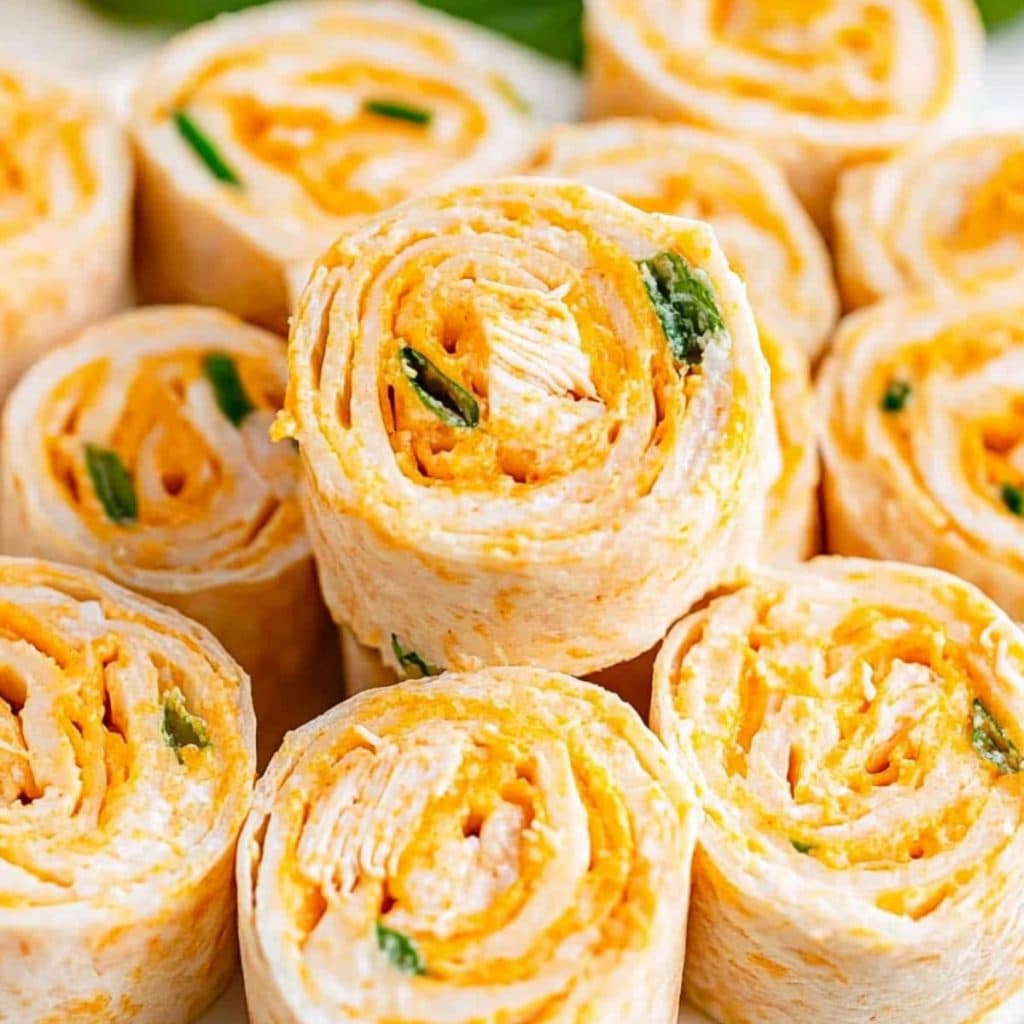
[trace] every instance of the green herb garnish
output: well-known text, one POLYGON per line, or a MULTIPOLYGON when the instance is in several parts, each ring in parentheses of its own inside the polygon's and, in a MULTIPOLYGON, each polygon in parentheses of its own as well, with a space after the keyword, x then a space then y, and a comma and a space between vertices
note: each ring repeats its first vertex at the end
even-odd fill
POLYGON ((450 427, 473 428, 478 425, 480 415, 478 402, 468 391, 441 371, 435 364, 420 352, 408 346, 401 346, 398 353, 404 374, 425 407, 450 427))
POLYGON ((132 476, 116 452, 87 442, 84 447, 85 462, 96 495, 110 520, 118 524, 136 522, 138 515, 137 501, 132 476))
POLYGON ((241 181, 235 172, 224 160, 213 143, 202 131, 187 113, 181 110, 174 110, 172 117, 181 136, 210 171, 218 180, 236 187, 241 186, 241 181))
POLYGON ((427 971, 416 946, 408 937, 387 927, 377 919, 376 926, 376 935, 378 947, 387 957, 391 963, 401 972, 416 975, 425 975, 427 971))
POLYGON ((394 656, 406 674, 406 678, 415 678, 432 677, 440 674, 443 670, 431 665, 416 652, 404 648, 395 634, 391 634, 391 645, 394 656))
POLYGON ((182 748, 189 746, 205 749, 212 746, 206 725, 202 718, 189 712, 186 706, 184 695, 177 687, 166 690, 163 696, 163 712, 161 731, 165 743, 174 750, 179 762, 183 764, 182 748))
POLYGON ((1008 483, 1003 483, 1000 492, 1001 498, 1004 504, 1011 513, 1018 517, 1024 516, 1024 488, 1019 487, 1008 483))
POLYGON ((883 395, 880 405, 884 412, 898 412, 903 410, 912 392, 912 386, 908 381, 901 379, 894 379, 889 382, 883 395))
POLYGON ((805 843, 799 840, 791 839, 791 844, 796 851, 802 854, 809 854, 814 848, 812 844, 805 843))
POLYGON ((219 352, 213 352, 206 355, 203 361, 203 370, 213 389, 218 407, 227 419, 235 426, 239 426, 250 413, 254 412, 256 408, 246 392, 240 377, 235 360, 229 355, 219 352))
POLYGON ((422 126, 429 125, 433 117, 432 112, 427 109, 395 101, 383 100, 366 100, 362 106, 365 112, 422 126))
POLYGON ((701 269, 693 269, 684 258, 674 252, 664 251, 652 258, 638 262, 639 270, 649 297, 660 322, 677 364, 695 366, 701 364, 708 342, 725 329, 725 325, 706 274, 701 269))
POLYGON ((973 702, 971 741, 976 752, 984 759, 995 765, 1000 774, 1012 774, 1021 771, 1021 757, 1016 746, 1005 734, 1002 728, 982 701, 976 698, 973 702))

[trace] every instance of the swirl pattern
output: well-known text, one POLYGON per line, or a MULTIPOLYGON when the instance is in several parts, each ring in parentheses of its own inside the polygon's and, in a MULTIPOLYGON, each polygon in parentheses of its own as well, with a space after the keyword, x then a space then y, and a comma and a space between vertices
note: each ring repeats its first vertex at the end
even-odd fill
POLYGON ((1002 291, 951 302, 939 295, 894 299, 849 317, 842 326, 819 381, 825 478, 825 511, 829 550, 842 554, 894 559, 946 569, 976 583, 1017 619, 1024 618, 1024 469, 1019 451, 1022 437, 1021 403, 1024 392, 1024 336, 1018 295, 1002 291))
POLYGON ((548 135, 534 170, 543 175, 570 177, 605 190, 646 211, 690 217, 709 222, 734 271, 746 281, 771 373, 773 405, 781 450, 780 470, 768 498, 768 515, 761 557, 766 561, 799 561, 815 553, 818 541, 818 467, 809 369, 798 348, 812 358, 822 351, 838 316, 838 300, 825 244, 778 169, 750 145, 710 132, 637 120, 615 119, 599 123, 555 128, 548 135))
POLYGON ((249 806, 255 767, 255 727, 247 677, 205 630, 92 574, 45 563, 0 558, 0 947, 1 1019, 22 1024, 109 1020, 189 1024, 227 982, 235 966, 233 859, 236 839, 249 806))
POLYGON ((192 301, 219 306, 272 329, 285 330, 292 277, 303 279, 308 265, 351 221, 382 210, 411 195, 460 180, 514 171, 529 159, 535 140, 530 110, 536 102, 552 117, 571 108, 558 106, 567 76, 511 45, 463 23, 409 3, 307 0, 260 7, 190 31, 172 43, 145 74, 134 100, 132 126, 139 147, 142 283, 147 295, 160 301, 192 301))
POLYGON ((766 573, 683 620, 666 639, 655 670, 653 728, 696 779, 707 817, 696 851, 684 987, 691 1000, 724 1024, 755 1019, 761 1024, 855 1024, 874 1019, 916 1024, 1012 1020, 1001 1005, 1022 988, 1019 966, 1024 944, 1019 922, 1024 874, 1023 800, 1020 750, 1024 747, 1024 636, 1003 612, 970 585, 934 570, 857 560, 818 559, 797 570, 766 573))
POLYGON ((582 185, 538 179, 510 179, 456 189, 403 207, 343 237, 321 258, 304 295, 291 337, 289 394, 279 431, 299 438, 307 477, 307 518, 329 609, 362 643, 381 650, 394 668, 399 645, 435 668, 534 663, 583 674, 632 658, 653 645, 676 616, 744 562, 752 560, 760 541, 764 497, 776 466, 767 372, 745 295, 705 225, 642 212, 582 185))
POLYGON ((923 143, 885 163, 850 169, 841 179, 835 209, 839 269, 844 299, 848 307, 860 307, 891 295, 914 290, 978 291, 993 285, 1021 285, 1024 275, 1024 132, 1000 131, 923 143))
POLYGON ((826 226, 837 173, 846 165, 890 154, 949 117, 964 100, 976 78, 984 45, 977 12, 970 0, 706 0, 587 0, 589 107, 593 115, 644 114, 701 125, 754 140, 785 167, 798 194, 821 225, 826 226))
POLYGON ((267 430, 284 397, 287 373, 282 340, 221 312, 195 307, 154 307, 126 313, 96 325, 36 364, 13 392, 3 415, 3 542, 8 553, 55 559, 99 570, 121 583, 173 606, 210 628, 255 677, 258 710, 268 726, 260 740, 267 756, 287 727, 308 720, 332 702, 330 691, 321 693, 315 667, 328 628, 298 498, 300 460, 290 445, 271 445, 267 430))
POLYGON ((497 1024, 502 1021, 676 1024, 691 856, 699 816, 689 787, 633 710, 600 688, 541 670, 518 668, 444 677, 363 692, 287 738, 262 780, 239 846, 240 929, 247 995, 254 1024, 318 1024, 323 1021, 369 1024, 497 1024))
POLYGON ((131 161, 127 143, 112 117, 103 112, 98 102, 37 76, 0 67, 0 400, 35 357, 85 325, 113 311, 126 300, 129 276, 128 257, 132 187, 131 161))

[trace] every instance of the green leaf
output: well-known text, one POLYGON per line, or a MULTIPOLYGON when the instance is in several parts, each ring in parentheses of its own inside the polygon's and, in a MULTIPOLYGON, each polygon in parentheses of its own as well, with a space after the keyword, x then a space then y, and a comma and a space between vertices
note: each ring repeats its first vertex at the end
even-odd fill
POLYGON ((245 390, 234 359, 225 353, 213 352, 206 355, 203 361, 204 372, 213 389, 217 405, 226 418, 237 427, 256 409, 245 390))
POLYGON ((809 854, 814 848, 813 844, 808 844, 798 840, 791 839, 791 844, 796 851, 802 854, 809 854))
POLYGON ((1018 773, 1022 766, 1021 757, 1015 745, 1005 734, 1002 728, 982 701, 976 698, 973 702, 971 739, 973 747, 980 756, 994 765, 1002 775, 1018 773))
POLYGON ((397 661, 406 674, 406 678, 413 678, 432 677, 441 674, 443 670, 431 665, 417 653, 413 650, 405 649, 395 634, 391 634, 391 647, 397 661))
POLYGON ((462 428, 475 428, 479 423, 479 407, 475 398, 463 387, 445 374, 430 360, 417 350, 408 346, 400 346, 398 354, 405 376, 425 407, 450 426, 462 428))
POLYGON ((132 476, 116 452, 87 442, 84 447, 85 462, 96 495, 110 520, 118 524, 136 522, 138 515, 137 501, 132 476))
POLYGON ((883 411, 892 413, 899 412, 903 410, 912 393, 912 385, 904 379, 894 378, 888 384, 879 405, 883 411))
POLYGON ((420 0, 424 5, 462 18, 490 29, 560 61, 581 67, 583 62, 583 0, 506 0, 500 3, 493 0, 420 0))
POLYGON ((161 730, 164 742, 175 751, 179 763, 184 763, 181 749, 190 745, 205 750, 212 746, 206 725, 202 718, 189 712, 186 706, 185 699, 180 689, 174 687, 165 692, 163 698, 163 712, 161 730))
POLYGON ((113 17, 136 23, 154 23, 175 26, 184 26, 211 18, 221 13, 237 11, 269 0, 85 0, 89 5, 113 17))
POLYGON ((213 143, 183 110, 175 110, 172 116, 180 135, 217 179, 235 187, 241 186, 241 181, 235 172, 224 160, 213 143))
POLYGON ((365 112, 422 126, 429 125, 433 116, 432 112, 427 109, 399 102, 380 99, 367 100, 362 106, 365 112))
POLYGON ((1009 483, 1002 483, 1000 492, 1001 498, 1004 504, 1011 513, 1018 517, 1024 516, 1024 489, 1009 483))
POLYGON ((995 29, 1024 13, 1024 0, 978 0, 978 6, 986 26, 990 30, 995 29))
POLYGON ((652 258, 638 262, 638 267, 650 300, 658 317, 677 364, 694 366, 701 364, 707 344, 726 327, 707 276, 701 269, 693 269, 684 258, 674 252, 664 251, 652 258))
POLYGON ((427 973, 426 968, 413 941, 401 933, 387 927, 378 919, 376 925, 376 935, 378 947, 387 957, 391 963, 401 972, 421 976, 427 973))

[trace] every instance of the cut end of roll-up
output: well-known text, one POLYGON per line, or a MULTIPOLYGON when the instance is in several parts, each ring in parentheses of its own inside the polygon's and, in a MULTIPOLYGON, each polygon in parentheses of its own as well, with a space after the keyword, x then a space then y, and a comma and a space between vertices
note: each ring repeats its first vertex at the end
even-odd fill
POLYGON ((945 569, 977 584, 1017 620, 1024 618, 1024 472, 1021 451, 1024 429, 1020 403, 1024 388, 1024 308, 1017 288, 997 289, 976 295, 937 293, 894 298, 847 317, 818 379, 824 473, 824 504, 828 548, 835 553, 894 559, 945 569))
POLYGON ((148 301, 186 301, 218 306, 270 329, 286 331, 294 269, 308 264, 346 227, 427 189, 521 169, 533 153, 536 131, 534 117, 570 116, 576 102, 570 74, 481 29, 412 3, 301 0, 260 6, 194 28, 173 40, 142 74, 133 100, 131 127, 139 157, 138 254, 140 285, 148 301))
POLYGON ((9 398, 3 417, 1 534, 6 552, 58 560, 94 569, 131 588, 174 607, 208 627, 253 676, 260 726, 261 756, 264 764, 287 730, 313 718, 341 696, 329 621, 320 595, 299 502, 300 458, 292 444, 271 444, 267 431, 284 398, 287 376, 284 340, 217 310, 189 306, 145 307, 100 322, 34 365, 9 398))
POLYGON ((100 100, 81 89, 70 89, 35 72, 0 64, 0 126, 6 167, 3 208, 0 212, 0 401, 35 358, 92 322, 127 304, 130 292, 129 251, 133 168, 127 141, 113 116, 105 110, 100 100))
POLYGON ((261 781, 238 853, 240 930, 247 997, 254 1024, 303 1024, 320 1018, 364 1024, 496 1024, 507 1019, 554 1023, 584 1019, 676 1024, 691 857, 699 816, 691 789, 634 711, 601 688, 543 670, 508 668, 402 684, 354 697, 289 737, 261 781))
POLYGON ((290 381, 283 428, 299 440, 308 484, 303 500, 326 599, 334 617, 394 666, 392 636, 425 662, 442 669, 519 662, 587 673, 634 658, 655 644, 677 615, 755 556, 761 537, 765 496, 775 465, 768 376, 746 295, 705 224, 645 213, 578 183, 530 178, 467 185, 407 204, 343 236, 320 260, 303 295, 289 342, 290 381))
POLYGON ((42 562, 5 558, 0 559, 0 923, 2 1012, 18 1024, 51 1024, 55 1021, 152 1020, 189 1024, 210 1004, 235 971, 233 861, 237 836, 249 807, 255 770, 255 726, 248 677, 209 633, 177 613, 136 596, 95 574, 42 562))
POLYGON ((753 1005, 762 1024, 858 1024, 869 1019, 907 1022, 1002 1020, 1021 989, 1019 912, 1024 874, 1022 758, 1024 747, 1024 636, 1008 616, 970 584, 935 570, 853 559, 818 559, 789 572, 765 572, 680 622, 665 641, 655 670, 653 728, 695 780, 706 815, 695 858, 684 990, 688 998, 717 1021, 745 1021, 753 1005))
POLYGON ((882 159, 950 119, 968 104, 979 77, 985 39, 975 4, 969 0, 885 0, 867 5, 854 0, 794 3, 761 0, 725 5, 692 0, 586 0, 588 114, 594 117, 638 114, 715 129, 752 141, 787 170, 792 185, 820 227, 827 230, 836 178, 843 168, 870 159, 882 159))

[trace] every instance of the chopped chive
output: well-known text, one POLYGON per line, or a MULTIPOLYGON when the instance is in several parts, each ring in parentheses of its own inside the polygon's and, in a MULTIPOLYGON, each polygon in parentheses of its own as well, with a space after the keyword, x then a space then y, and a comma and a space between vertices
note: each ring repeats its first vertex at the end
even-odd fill
POLYGON ((904 379, 895 378, 888 383, 880 404, 883 411, 888 412, 899 412, 903 410, 912 392, 912 385, 904 379))
POLYGON ((1011 513, 1018 517, 1024 516, 1024 488, 1019 487, 1009 483, 1002 483, 1000 492, 1001 498, 1004 504, 1011 513))
POLYGON ((108 517, 115 524, 136 522, 138 515, 137 501, 132 476, 116 452, 87 442, 84 447, 84 455, 87 468, 94 490, 108 517))
POLYGON ((440 674, 443 670, 432 665, 413 650, 405 649, 395 634, 391 634, 391 647, 397 661, 406 674, 406 678, 413 678, 432 677, 440 674))
POLYGON ((532 111, 531 105, 512 84, 505 78, 501 76, 494 76, 493 80, 497 89, 511 104, 520 113, 529 115, 532 111))
POLYGON ((637 262, 641 277, 677 364, 695 366, 701 364, 707 344, 726 327, 714 295, 710 282, 703 270, 692 268, 686 260, 677 253, 664 251, 652 258, 637 262))
POLYGON ((1012 774, 1020 772, 1022 765, 1021 757, 1016 746, 1005 734, 1004 730, 981 700, 976 698, 972 705, 971 736, 972 745, 978 754, 997 768, 1000 774, 1012 774))
POLYGON ((165 743, 174 750, 179 763, 185 763, 181 751, 183 747, 190 746, 205 749, 212 746, 206 725, 202 718, 189 712, 186 706, 184 694, 176 687, 165 692, 163 699, 163 712, 161 731, 165 743))
POLYGON ((398 354, 405 376, 423 404, 427 408, 445 423, 453 427, 474 428, 479 424, 479 406, 475 398, 464 388, 445 374, 430 360, 420 352, 408 346, 400 346, 398 354))
POLYGON ((433 116, 432 112, 424 108, 411 105, 396 101, 371 99, 364 102, 363 108, 365 112, 418 125, 425 126, 431 123, 433 116))
POLYGON ((217 405, 226 418, 237 427, 256 409, 248 395, 241 380, 235 360, 230 356, 221 352, 211 352, 203 359, 203 370, 213 389, 217 405))
POLYGON ((416 946, 411 939, 399 932, 386 927, 378 918, 376 925, 376 936, 378 948, 384 953, 393 966, 401 972, 421 976, 427 973, 425 965, 416 946))
POLYGON ((198 157, 218 180, 236 187, 241 186, 241 180, 220 154, 214 144, 203 132, 187 113, 182 110, 175 110, 172 116, 179 133, 198 157))
POLYGON ((812 844, 805 843, 799 840, 791 839, 791 844, 798 853, 805 854, 809 854, 814 848, 812 844))

